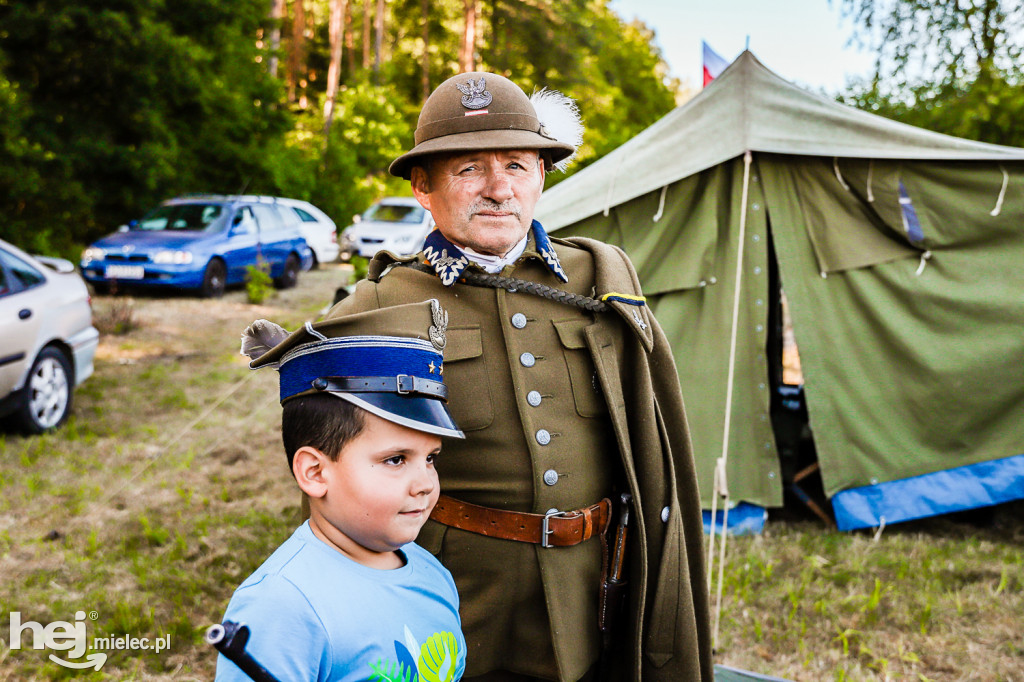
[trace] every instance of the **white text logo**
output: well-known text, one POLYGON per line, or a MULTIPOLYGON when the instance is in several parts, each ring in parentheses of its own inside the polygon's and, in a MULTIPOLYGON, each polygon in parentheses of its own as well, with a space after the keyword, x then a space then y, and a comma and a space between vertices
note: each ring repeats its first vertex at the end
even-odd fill
MULTIPOLYGON (((170 635, 152 638, 145 637, 117 636, 95 637, 90 647, 86 630, 86 612, 76 611, 74 622, 55 621, 46 625, 33 621, 22 621, 20 612, 13 610, 10 614, 10 650, 21 650, 23 637, 35 650, 48 649, 66 653, 67 660, 53 654, 48 655, 51 661, 65 667, 77 669, 93 668, 98 671, 108 659, 104 650, 153 650, 157 653, 168 649, 170 645, 170 635), (86 655, 86 650, 100 650, 86 655)), ((92 620, 96 620, 98 615, 93 611, 87 616, 92 620)))

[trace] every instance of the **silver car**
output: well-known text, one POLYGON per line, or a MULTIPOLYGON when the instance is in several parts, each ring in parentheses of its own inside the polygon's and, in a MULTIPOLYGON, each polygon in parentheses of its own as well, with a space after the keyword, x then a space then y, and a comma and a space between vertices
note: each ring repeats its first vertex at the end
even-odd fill
POLYGON ((421 249, 425 238, 433 228, 434 224, 431 214, 412 197, 387 197, 376 203, 355 219, 353 224, 343 231, 341 239, 341 260, 348 261, 354 254, 369 258, 382 249, 400 255, 416 254, 421 249))
POLYGON ((93 326, 91 304, 85 283, 75 271, 73 264, 65 260, 31 256, 0 239, 0 415, 11 415, 22 429, 30 433, 40 433, 60 426, 71 413, 74 388, 92 374, 99 333, 93 326))
POLYGON ((300 200, 285 198, 277 198, 277 202, 285 207, 287 212, 297 218, 297 227, 304 237, 314 256, 312 267, 316 268, 319 264, 337 262, 339 255, 339 247, 336 224, 329 216, 311 203, 300 200))

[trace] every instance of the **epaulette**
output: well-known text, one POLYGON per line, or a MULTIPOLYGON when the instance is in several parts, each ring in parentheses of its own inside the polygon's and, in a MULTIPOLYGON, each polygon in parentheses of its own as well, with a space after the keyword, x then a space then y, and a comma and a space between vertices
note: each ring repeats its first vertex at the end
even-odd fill
POLYGON ((368 266, 367 279, 374 282, 379 282, 394 266, 399 265, 411 264, 420 260, 418 254, 403 256, 398 255, 388 251, 380 251, 373 257, 368 266))

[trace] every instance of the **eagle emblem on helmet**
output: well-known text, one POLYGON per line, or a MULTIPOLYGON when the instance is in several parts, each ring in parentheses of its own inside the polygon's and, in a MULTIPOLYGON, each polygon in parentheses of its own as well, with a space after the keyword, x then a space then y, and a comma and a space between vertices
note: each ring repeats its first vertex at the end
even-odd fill
POLYGON ((456 87, 464 94, 461 100, 464 107, 474 110, 481 109, 489 105, 492 100, 492 95, 486 89, 485 77, 481 77, 478 81, 474 82, 473 79, 469 79, 466 84, 456 83, 456 87))

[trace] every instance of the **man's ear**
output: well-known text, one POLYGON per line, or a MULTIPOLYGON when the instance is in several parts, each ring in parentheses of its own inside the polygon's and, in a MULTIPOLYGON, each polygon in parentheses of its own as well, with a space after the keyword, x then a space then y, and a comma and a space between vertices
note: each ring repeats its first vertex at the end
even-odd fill
POLYGON ((417 200, 426 210, 430 211, 430 185, 429 176, 425 169, 421 166, 413 166, 410 172, 410 180, 411 186, 414 196, 417 200))
POLYGON ((293 474, 301 490, 312 498, 321 498, 327 493, 327 483, 325 471, 329 458, 323 453, 313 447, 303 446, 297 450, 293 458, 292 467, 293 474))

